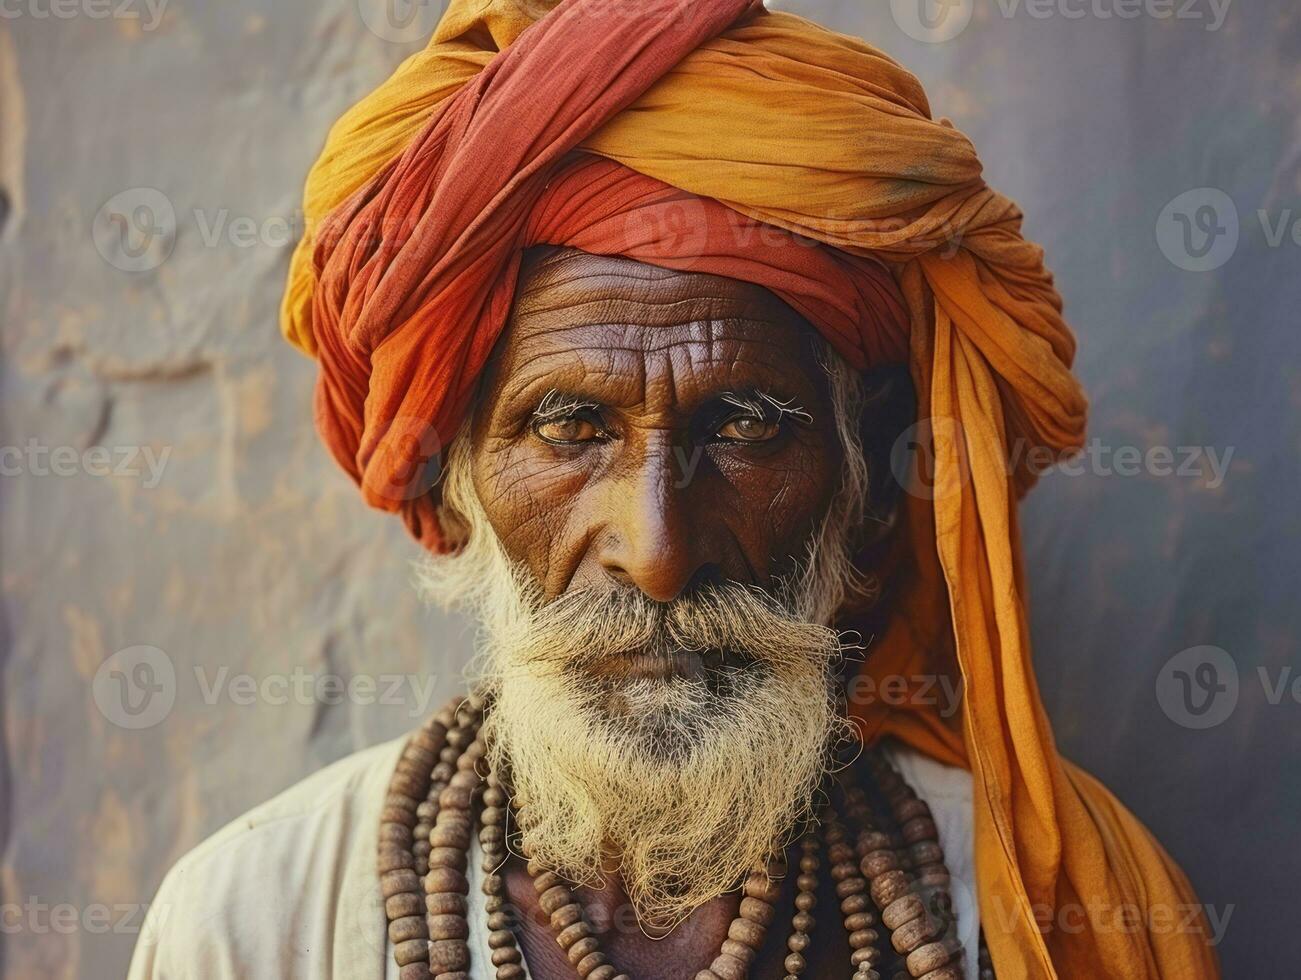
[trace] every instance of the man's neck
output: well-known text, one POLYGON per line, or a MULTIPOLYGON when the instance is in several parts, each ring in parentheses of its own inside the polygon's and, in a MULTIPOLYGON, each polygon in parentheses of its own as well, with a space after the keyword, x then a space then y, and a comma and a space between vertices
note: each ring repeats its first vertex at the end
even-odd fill
MULTIPOLYGON (((585 917, 613 965, 636 980, 680 980, 693 977, 710 966, 739 910, 740 894, 735 892, 715 898, 695 910, 678 926, 662 938, 653 938, 643 931, 623 887, 615 875, 602 888, 574 888, 575 898, 583 905, 585 917)), ((517 912, 519 940, 531 975, 538 980, 573 980, 579 976, 556 941, 556 933, 541 905, 523 861, 513 857, 503 871, 508 901, 517 912)), ((809 963, 804 975, 829 980, 848 980, 853 973, 848 963, 851 951, 840 923, 839 901, 829 874, 820 875, 818 905, 821 915, 815 941, 804 954, 809 963)), ((796 871, 792 870, 782 883, 775 916, 749 976, 758 980, 783 977, 794 904, 796 871)), ((787 855, 790 868, 799 868, 799 845, 793 845, 787 855)))

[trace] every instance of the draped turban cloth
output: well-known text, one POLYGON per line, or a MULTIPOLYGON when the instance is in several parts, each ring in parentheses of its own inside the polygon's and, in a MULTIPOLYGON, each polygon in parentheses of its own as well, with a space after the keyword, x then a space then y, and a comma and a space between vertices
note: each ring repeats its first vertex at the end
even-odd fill
POLYGON ((1219 972, 1187 880, 1138 822, 1095 780, 1058 756, 1031 665, 1016 505, 1035 478, 1027 460, 1079 448, 1087 403, 1070 369, 1075 347, 1040 249, 1021 238, 1018 207, 986 186, 973 145, 945 120, 935 121, 918 81, 874 47, 744 0, 453 0, 429 45, 338 121, 308 179, 304 207, 310 232, 294 253, 281 319, 287 339, 320 361, 315 414, 323 440, 372 505, 400 513, 424 546, 441 549, 435 482, 440 454, 458 428, 510 309, 524 247, 547 243, 761 283, 802 314, 853 367, 906 362, 918 393, 918 420, 931 435, 933 482, 907 496, 890 612, 863 669, 868 679, 947 675, 964 690, 961 713, 944 718, 931 697, 913 696, 855 706, 866 740, 892 736, 973 774, 976 891, 988 946, 1000 978, 1204 978, 1219 972))

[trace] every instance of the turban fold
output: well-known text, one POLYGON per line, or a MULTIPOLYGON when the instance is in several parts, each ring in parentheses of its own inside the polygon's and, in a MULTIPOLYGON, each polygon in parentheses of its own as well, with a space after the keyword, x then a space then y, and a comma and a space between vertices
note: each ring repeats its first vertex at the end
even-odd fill
POLYGON ((933 447, 934 483, 907 496, 898 594, 864 669, 869 675, 923 678, 947 672, 964 687, 962 714, 946 719, 926 697, 856 707, 867 738, 891 735, 972 772, 978 896, 988 944, 1000 978, 1218 976, 1206 934, 1159 926, 1196 905, 1186 880, 1142 826, 1101 785, 1059 756, 1038 693, 1030 656, 1016 504, 1034 478, 1031 448, 1066 454, 1083 441, 1086 401, 1070 370, 1075 345, 1039 249, 1022 238, 1017 206, 986 186, 971 142, 945 121, 934 121, 918 81, 876 49, 791 15, 765 11, 756 0, 531 0, 453 0, 431 43, 336 124, 306 186, 305 211, 311 234, 294 253, 281 319, 287 338, 321 362, 315 413, 324 442, 373 505, 402 513, 413 533, 430 549, 442 544, 432 486, 440 453, 457 429, 513 300, 522 248, 545 242, 760 283, 808 319, 853 366, 908 362, 933 447), (1122 927, 1128 908, 1168 911, 1152 926, 1122 927), (1105 918, 1076 929, 1097 908, 1105 918))

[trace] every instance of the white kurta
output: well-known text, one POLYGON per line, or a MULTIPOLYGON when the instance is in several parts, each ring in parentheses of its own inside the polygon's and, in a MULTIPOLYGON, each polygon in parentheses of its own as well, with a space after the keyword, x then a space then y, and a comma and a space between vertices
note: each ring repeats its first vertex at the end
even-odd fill
MULTIPOLYGON (((375 865, 379 817, 387 786, 405 740, 400 739, 345 757, 237 819, 179 860, 163 881, 137 944, 127 980, 397 980, 375 865)), ((975 908, 970 775, 964 771, 947 767, 904 748, 890 753, 904 776, 932 809, 953 881, 953 895, 970 975, 974 975, 978 927, 975 908)), ((492 980, 494 973, 488 958, 486 916, 478 887, 478 858, 470 855, 471 888, 470 939, 472 980, 492 980)))

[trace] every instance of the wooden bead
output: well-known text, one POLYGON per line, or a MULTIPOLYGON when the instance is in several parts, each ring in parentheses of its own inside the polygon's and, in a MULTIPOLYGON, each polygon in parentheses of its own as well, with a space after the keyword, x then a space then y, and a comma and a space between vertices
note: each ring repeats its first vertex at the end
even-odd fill
POLYGON ((904 841, 909 844, 915 844, 922 841, 933 839, 937 837, 937 829, 931 817, 916 817, 903 824, 900 829, 904 841))
POLYGON ((539 906, 549 915, 570 902, 573 898, 567 886, 557 885, 539 895, 539 906))
POLYGON ((583 913, 581 905, 576 902, 571 902, 550 913, 550 921, 553 929, 560 931, 581 920, 583 913))
POLYGON ((766 933, 765 928, 761 925, 743 918, 735 918, 728 929, 728 938, 743 944, 753 950, 757 950, 763 945, 766 933))
POLYGON ((541 873, 533 876, 532 881, 536 892, 540 894, 554 887, 566 884, 565 880, 559 875, 552 871, 545 871, 541 873))
POLYGON ((722 980, 711 969, 705 969, 697 972, 693 980, 722 980))
POLYGON ((411 940, 427 940, 429 936, 424 916, 420 914, 416 914, 395 919, 389 923, 388 930, 389 940, 396 945, 411 940))
POLYGON ((720 953, 727 955, 745 964, 748 969, 753 963, 756 953, 753 948, 742 942, 729 938, 723 940, 720 946, 720 953))
POLYGON ((878 907, 883 908, 908 891, 908 879, 902 871, 892 871, 873 879, 870 886, 872 898, 876 903, 878 907))
POLYGON ((840 906, 842 914, 847 915, 864 912, 868 910, 870 906, 870 901, 865 893, 856 893, 846 897, 841 901, 840 906))
POLYGON ((889 850, 878 850, 866 854, 861 860, 859 866, 863 875, 869 878, 874 878, 889 871, 898 870, 900 866, 898 858, 894 852, 889 850))
POLYGON ((514 933, 509 928, 497 928, 491 930, 488 937, 488 944, 491 949, 497 949, 515 946, 516 940, 514 933))
POLYGON ((390 921, 412 915, 422 916, 424 912, 423 903, 418 893, 410 892, 403 892, 385 899, 385 908, 386 918, 390 921))
POLYGON ((792 927, 801 932, 811 933, 815 925, 815 921, 814 917, 806 913, 801 912, 792 917, 792 927))
POLYGON ((496 968, 495 976, 496 980, 526 980, 528 975, 521 963, 508 963, 499 965, 496 968))
POLYGON ((775 910, 772 905, 764 901, 748 897, 743 897, 740 902, 739 911, 740 916, 749 921, 754 922, 766 927, 770 925, 775 915, 775 910))
POLYGON ((431 941, 428 955, 432 971, 438 976, 456 971, 464 971, 468 969, 470 960, 468 945, 463 940, 445 940, 443 941, 431 941))
POLYGON ((891 933, 891 942, 896 952, 904 955, 918 948, 936 936, 940 932, 940 927, 930 915, 921 915, 905 923, 891 933))
POLYGON ((600 944, 597 938, 590 935, 576 936, 567 945, 563 944, 570 963, 575 965, 587 956, 599 950, 600 944))
POLYGON ((519 949, 515 945, 496 947, 490 954, 490 960, 494 967, 511 964, 517 964, 522 962, 522 955, 519 949))
POLYGON ((465 849, 445 846, 436 846, 431 848, 427 861, 430 868, 451 868, 462 872, 466 869, 467 854, 465 849))
POLYGON ((795 931, 789 935, 787 942, 787 947, 790 952, 802 953, 807 949, 811 942, 811 938, 807 932, 795 931))
POLYGON ((944 860, 944 852, 938 841, 920 841, 910 846, 909 852, 915 864, 919 866, 930 864, 941 864, 944 860))
POLYGON ((817 897, 815 893, 811 892, 800 892, 795 899, 795 905, 797 909, 803 912, 807 912, 811 911, 816 907, 817 901, 817 897))
POLYGON ((852 951, 850 961, 852 966, 857 967, 866 964, 870 966, 876 964, 880 959, 882 954, 880 949, 873 945, 868 945, 852 951))
POLYGON ((853 895, 862 893, 867 890, 868 884, 866 880, 860 877, 847 878, 837 883, 836 888, 836 892, 839 897, 843 899, 853 895))
POLYGON ((409 940, 398 944, 394 947, 394 956, 398 966, 405 966, 409 964, 425 960, 430 947, 430 942, 426 939, 409 940))
POLYGON ((879 850, 888 850, 893 846, 889 835, 879 831, 870 831, 860 835, 857 843, 859 852, 865 854, 879 850))
POLYGON ((431 916, 454 915, 464 917, 467 913, 467 901, 464 895, 453 892, 443 892, 424 895, 424 912, 431 916))
POLYGON ((898 898, 883 908, 881 914, 881 920, 890 930, 896 930, 904 924, 917 918, 925 913, 925 907, 920 897, 912 893, 908 893, 898 898))
POLYGON ((415 962, 399 967, 399 980, 430 980, 431 976, 426 962, 422 959, 415 962))
POLYGON ((919 817, 931 818, 932 814, 929 806, 922 800, 914 796, 902 802, 899 806, 895 808, 894 815, 896 819, 901 825, 912 819, 919 817))
POLYGON ((464 851, 469 845, 471 836, 469 825, 453 821, 444 821, 435 826, 428 834, 431 846, 435 848, 452 848, 464 851))
POLYGON ((951 964, 939 968, 923 975, 922 980, 963 980, 963 976, 961 967, 951 964))
POLYGON ((381 875, 387 872, 408 868, 414 868, 414 857, 411 851, 394 844, 381 844, 378 851, 378 867, 381 875))
POLYGON ((449 784, 441 793, 439 799, 440 807, 444 810, 451 809, 468 810, 472 802, 473 793, 471 787, 453 785, 449 784))
POLYGON ((380 874, 381 895, 386 899, 395 895, 406 892, 418 893, 420 889, 420 879, 412 869, 399 869, 380 874))
POLYGON ((586 980, 614 980, 617 973, 617 968, 607 963, 599 966, 587 975, 586 980))
POLYGON ((587 923, 580 919, 565 927, 556 934, 556 939, 560 946, 567 950, 580 940, 591 937, 591 930, 587 923))
POLYGON ((914 977, 919 978, 928 973, 947 965, 954 954, 955 947, 952 941, 940 941, 930 943, 922 946, 907 955, 905 963, 910 974, 914 977))
POLYGON ((845 917, 844 922, 845 926, 848 931, 853 932, 874 927, 877 921, 876 916, 870 913, 865 912, 850 915, 845 917))
POLYGON ((468 894, 468 882, 464 874, 453 868, 432 868, 424 879, 424 890, 430 894, 442 892, 451 892, 464 895, 468 894))
POLYGON ((592 972, 599 967, 607 963, 607 959, 604 953, 598 950, 590 953, 576 964, 575 967, 580 977, 585 978, 592 972))
POLYGON ((848 941, 851 949, 857 950, 876 943, 880 937, 878 933, 875 929, 867 928, 854 931, 849 936, 848 941))
POLYGON ((748 966, 732 956, 720 953, 713 961, 709 969, 722 980, 747 980, 748 966))
POLYGON ((388 822, 381 825, 380 836, 380 844, 391 844, 409 848, 413 843, 415 834, 412 828, 398 823, 388 822))
POLYGON ((429 938, 434 941, 463 940, 468 938, 468 924, 465 916, 447 914, 427 916, 429 938))
POLYGON ((743 888, 743 896, 762 900, 772 904, 780 898, 780 882, 770 879, 764 872, 752 871, 747 875, 743 888))
POLYGON ((790 953, 785 959, 783 964, 788 974, 798 975, 804 971, 806 967, 806 962, 804 957, 798 953, 790 953))

